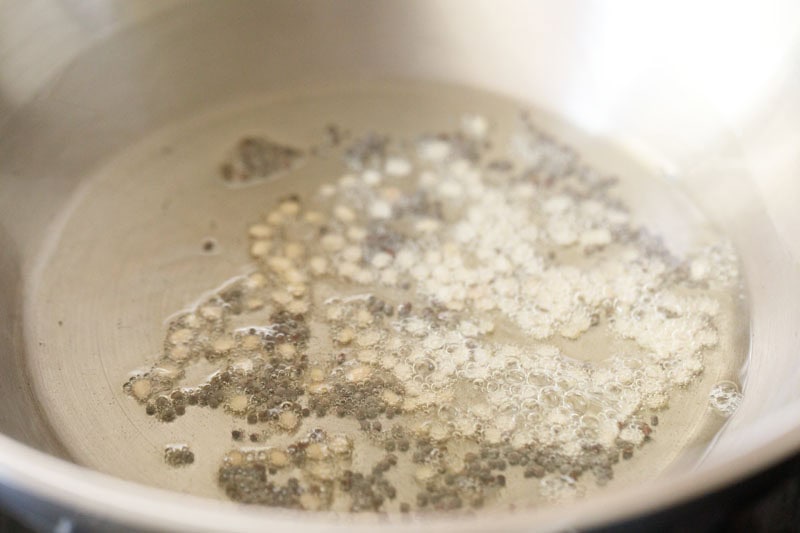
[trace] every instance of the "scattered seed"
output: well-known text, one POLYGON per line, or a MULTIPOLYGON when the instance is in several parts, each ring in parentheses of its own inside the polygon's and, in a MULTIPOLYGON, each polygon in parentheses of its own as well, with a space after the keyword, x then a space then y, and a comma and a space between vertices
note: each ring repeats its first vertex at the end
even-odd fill
POLYGON ((280 450, 274 449, 269 452, 269 463, 273 466, 277 468, 283 468, 289 464, 289 458, 287 454, 280 450))
POLYGON ((229 410, 235 413, 242 413, 246 411, 248 406, 249 401, 247 396, 243 395, 238 395, 231 398, 228 402, 228 406, 229 410))
POLYGON ((164 453, 164 461, 170 466, 177 467, 186 466, 192 464, 195 458, 194 454, 187 445, 166 445, 164 453))
POLYGON ((273 229, 269 226, 265 224, 254 224, 249 227, 248 232, 251 237, 255 239, 261 240, 268 239, 273 236, 273 229))
POLYGON ((279 415, 278 422, 281 427, 286 430, 290 431, 296 428, 299 422, 298 418, 296 414, 290 411, 284 411, 279 415))
POLYGON ((137 379, 130 388, 134 397, 141 402, 146 400, 149 397, 152 390, 152 384, 150 380, 146 379, 137 379))

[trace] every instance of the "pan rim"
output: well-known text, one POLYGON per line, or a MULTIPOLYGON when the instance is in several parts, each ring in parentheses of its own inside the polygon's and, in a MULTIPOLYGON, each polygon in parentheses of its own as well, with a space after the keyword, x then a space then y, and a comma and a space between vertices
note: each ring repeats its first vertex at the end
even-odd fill
MULTIPOLYGON (((408 529, 408 518, 353 515, 311 514, 307 512, 257 507, 170 491, 118 478, 50 455, 21 443, 5 435, 0 436, 0 483, 45 502, 61 507, 67 521, 83 514, 112 524, 145 529, 158 523, 158 529, 184 531, 248 531, 263 530, 265 526, 302 527, 308 531, 344 529, 351 531, 368 531, 378 525, 384 529, 408 529)), ((538 530, 543 531, 596 527, 650 514, 692 500, 764 470, 797 451, 800 446, 800 426, 787 427, 785 420, 800 420, 800 402, 795 402, 752 425, 742 436, 741 446, 722 460, 702 465, 695 469, 663 476, 650 482, 613 489, 565 506, 552 506, 512 512, 489 510, 470 516, 427 515, 413 519, 413 528, 423 531, 434 531, 448 525, 463 531, 501 530, 538 530)))

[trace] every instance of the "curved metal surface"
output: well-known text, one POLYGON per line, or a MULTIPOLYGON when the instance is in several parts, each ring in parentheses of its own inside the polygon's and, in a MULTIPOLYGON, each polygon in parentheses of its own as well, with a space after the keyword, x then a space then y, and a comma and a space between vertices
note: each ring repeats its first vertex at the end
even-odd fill
MULTIPOLYGON (((357 78, 410 78, 454 83, 495 91, 547 109, 595 135, 609 138, 683 182, 713 218, 733 235, 742 254, 752 298, 752 351, 744 403, 699 469, 668 474, 646 485, 613 490, 569 507, 503 514, 484 513, 467 521, 439 516, 414 524, 421 529, 456 528, 460 530, 562 528, 608 523, 688 500, 759 470, 800 449, 800 367, 796 360, 800 345, 800 211, 795 209, 800 193, 800 7, 793 2, 747 3, 667 3, 643 7, 635 3, 458 2, 454 0, 340 3, 232 1, 228 2, 1 0, 0 13, 0 287, 0 390, 5 406, 0 417, 0 474, 3 498, 42 518, 40 528, 64 512, 91 527, 111 523, 135 529, 220 530, 262 530, 267 524, 311 530, 371 528, 370 519, 299 515, 251 508, 159 490, 116 479, 71 463, 26 377, 28 356, 41 347, 24 320, 23 302, 57 222, 89 173, 109 156, 164 125, 241 95, 291 90, 357 78)), ((381 523, 387 529, 408 527, 404 522, 381 523)))

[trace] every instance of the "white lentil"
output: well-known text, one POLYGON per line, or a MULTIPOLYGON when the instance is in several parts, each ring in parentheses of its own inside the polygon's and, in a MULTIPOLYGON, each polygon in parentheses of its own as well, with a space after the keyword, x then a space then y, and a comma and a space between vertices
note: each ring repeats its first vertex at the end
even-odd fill
POLYGON ((251 290, 261 288, 265 286, 267 281, 265 276, 259 272, 254 273, 247 277, 245 284, 246 287, 251 290))
POLYGON ((372 313, 365 309, 359 309, 356 314, 356 320, 358 323, 358 325, 362 327, 370 325, 374 322, 374 319, 372 313))
POLYGON ((309 492, 305 492, 300 495, 299 500, 300 504, 303 509, 310 511, 318 511, 321 507, 322 503, 320 498, 315 494, 309 492))
POLYGON ((288 293, 295 297, 301 297, 305 295, 308 288, 306 284, 300 283, 288 284, 287 289, 288 293))
POLYGON ((293 301, 293 298, 291 294, 285 290, 276 290, 271 293, 271 299, 275 302, 281 305, 286 305, 293 301))
POLYGON ((364 183, 369 186, 373 187, 377 185, 382 181, 382 177, 381 173, 375 170, 370 169, 363 172, 361 178, 364 183))
POLYGON ((399 157, 390 157, 386 160, 385 167, 385 171, 387 175, 395 177, 403 177, 409 175, 412 169, 411 164, 407 159, 399 157))
POLYGON ((212 344, 212 349, 217 353, 223 353, 228 351, 232 349, 235 345, 233 338, 229 336, 223 336, 214 340, 212 344))
POLYGON ((249 401, 247 396, 243 395, 236 395, 229 400, 227 405, 230 410, 235 413, 242 413, 247 409, 249 401))
POLYGON ((466 114, 461 117, 461 131, 468 136, 479 139, 484 138, 488 132, 488 122, 486 118, 480 115, 470 114, 466 114))
POLYGON ((292 262, 288 258, 280 256, 274 256, 267 259, 267 264, 274 272, 278 273, 282 273, 287 271, 292 268, 292 262))
POLYGON ((380 333, 374 330, 368 330, 358 334, 356 338, 356 342, 359 346, 364 347, 369 347, 374 345, 379 342, 380 338, 380 333))
POLYGON ((341 250, 345 245, 345 239, 341 235, 335 234, 327 234, 321 238, 320 242, 324 250, 331 252, 336 252, 341 250))
POLYGON ((381 269, 388 267, 392 262, 393 259, 391 255, 385 252, 379 252, 372 257, 371 262, 372 266, 376 268, 381 269))
POLYGON ((348 328, 343 328, 339 333, 336 339, 338 343, 343 344, 347 344, 351 342, 355 337, 355 333, 352 329, 348 328))
POLYGON ((319 276, 324 275, 327 271, 328 264, 326 259, 322 257, 316 256, 309 259, 309 267, 314 275, 319 276))
POLYGON ((364 350, 360 350, 357 355, 357 358, 360 362, 369 364, 378 362, 378 355, 377 351, 370 349, 366 349, 364 350))
POLYGON ((301 315, 307 312, 309 308, 309 306, 307 302, 300 300, 296 300, 289 303, 286 307, 287 311, 295 315, 301 315))
POLYGON ((218 306, 207 305, 200 308, 200 314, 206 319, 212 321, 216 321, 220 320, 223 316, 223 311, 222 307, 218 306))
POLYGON ((277 468, 281 468, 287 466, 289 463, 289 458, 287 454, 282 451, 277 449, 274 449, 269 452, 268 457, 269 463, 273 466, 277 468))
POLYGON ((354 273, 353 278, 356 282, 363 285, 367 285, 371 284, 374 280, 374 276, 369 270, 365 269, 357 269, 354 273))
POLYGON ((284 215, 279 211, 270 212, 266 218, 266 221, 269 225, 274 226, 281 226, 285 222, 284 215))
POLYGON ((296 414, 290 411, 282 411, 278 418, 278 422, 279 426, 285 430, 290 431, 296 428, 298 424, 299 420, 296 414))
POLYGON ((360 243, 364 241, 368 234, 367 230, 363 226, 349 226, 346 232, 346 235, 349 240, 356 243, 360 243))
POLYGON ((134 396, 137 400, 142 401, 146 400, 149 396, 152 390, 152 385, 149 379, 139 379, 134 381, 131 387, 131 390, 134 396))
POLYGON ((176 330, 170 335, 170 342, 174 344, 182 344, 190 342, 194 336, 194 332, 190 329, 185 328, 176 330))
POLYGON ((379 219, 389 219, 392 215, 392 206, 388 202, 382 201, 376 201, 371 205, 369 209, 369 213, 372 218, 379 219))
POLYGON ((287 243, 284 249, 284 254, 288 259, 295 260, 303 257, 305 253, 305 248, 302 244, 295 242, 287 243))
POLYGON ((185 345, 176 345, 171 348, 169 352, 169 358, 174 361, 178 362, 186 360, 189 356, 191 352, 189 347, 185 345))
POLYGON ((244 461, 244 456, 241 452, 233 450, 227 453, 225 457, 225 461, 230 465, 237 466, 241 465, 244 461))
POLYGON ((242 338, 241 345, 243 349, 249 350, 253 350, 262 346, 262 339, 257 335, 247 335, 242 338))
POLYGON ((288 283, 297 285, 304 284, 307 280, 306 276, 299 269, 291 268, 282 273, 283 279, 288 283))
POLYGON ((308 375, 310 380, 314 382, 319 382, 325 378, 325 374, 322 368, 316 367, 312 367, 309 371, 308 375))
POLYGON ((450 144, 444 140, 434 139, 429 139, 420 143, 418 147, 418 154, 421 159, 434 162, 440 162, 446 159, 450 154, 450 144))
POLYGON ((348 381, 355 382, 359 382, 363 381, 367 379, 371 376, 372 372, 369 366, 365 365, 361 365, 350 368, 346 373, 346 377, 348 381))
POLYGON ((402 399, 399 395, 394 392, 390 390, 386 389, 382 393, 381 397, 386 404, 390 406, 395 406, 399 405, 402 399))
POLYGON ((319 194, 324 197, 330 197, 336 194, 336 187, 332 185, 328 184, 321 186, 319 190, 319 194))
POLYGON ((276 350, 280 356, 286 359, 291 359, 295 355, 296 351, 294 345, 287 343, 282 343, 276 346, 276 350))
POLYGON ((341 434, 335 434, 330 436, 328 440, 328 445, 331 450, 338 455, 348 454, 352 449, 352 443, 349 438, 345 435, 341 434))
POLYGON ((248 232, 251 237, 255 239, 262 240, 268 239, 273 236, 274 233, 272 228, 265 224, 255 224, 250 226, 248 232))
POLYGON ((305 454, 307 458, 316 461, 325 460, 329 455, 327 447, 321 444, 315 442, 308 445, 305 450, 305 454))
POLYGON ((353 223, 356 219, 356 215, 354 211, 348 207, 344 205, 337 205, 334 209, 334 214, 336 218, 345 223, 353 223))
POLYGON ((245 307, 250 311, 257 310, 263 308, 265 304, 263 300, 259 298, 247 298, 244 303, 245 307))
POLYGON ((580 244, 584 246, 604 246, 609 244, 612 240, 612 236, 608 229, 603 228, 583 232, 580 236, 580 244))
POLYGON ((280 211, 283 215, 290 216, 296 216, 300 211, 300 204, 296 201, 292 200, 282 201, 279 207, 280 211))
POLYGON ((324 218, 323 214, 317 211, 309 211, 305 213, 303 218, 305 222, 314 225, 319 225, 324 222, 324 218))
POLYGON ((352 246, 348 246, 342 250, 342 256, 344 259, 346 261, 355 263, 361 260, 362 256, 362 251, 360 246, 350 245, 352 246))

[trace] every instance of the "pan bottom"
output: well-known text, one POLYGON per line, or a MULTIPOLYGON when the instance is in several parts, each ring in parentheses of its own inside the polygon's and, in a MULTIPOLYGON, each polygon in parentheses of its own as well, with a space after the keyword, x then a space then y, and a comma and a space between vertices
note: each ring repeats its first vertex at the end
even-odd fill
MULTIPOLYGON (((364 177, 343 162, 368 131, 386 135, 400 153, 418 153, 420 135, 458 129, 461 116, 487 116, 492 129, 493 151, 502 151, 514 138, 521 105, 493 95, 462 88, 410 83, 371 84, 244 99, 157 131, 121 153, 113 154, 85 183, 61 217, 27 295, 26 317, 33 382, 51 423, 76 462, 133 481, 211 497, 226 496, 217 482, 222 458, 233 450, 289 444, 290 437, 272 429, 281 418, 248 424, 246 409, 238 410, 227 396, 219 409, 188 408, 186 414, 168 422, 146 414, 145 408, 129 396, 138 376, 148 374, 174 347, 169 340, 178 313, 210 298, 218 288, 257 270, 248 229, 289 197, 314 202, 320 186, 348 174, 364 177), (286 163, 264 179, 219 170, 243 136, 274 141, 272 156, 286 163), (175 469, 164 463, 165 446, 187 443, 195 459, 188 465, 175 469), (246 435, 263 430, 276 436, 273 443, 232 441, 231 432, 242 428, 246 435)), ((657 476, 673 464, 690 465, 724 425, 725 418, 709 407, 709 394, 715 391, 718 404, 732 397, 719 382, 737 382, 746 356, 747 314, 738 288, 708 292, 719 304, 713 320, 717 339, 702 350, 703 371, 669 393, 668 407, 640 408, 634 418, 649 425, 657 415, 659 428, 648 428, 646 443, 615 467, 609 486, 638 482, 657 476)), ((674 256, 687 257, 704 246, 719 244, 720 238, 676 185, 658 177, 653 169, 610 144, 582 133, 542 112, 531 111, 530 121, 579 152, 592 168, 621 177, 614 195, 674 256)), ((622 340, 554 334, 544 339, 595 373, 615 351, 629 349, 622 340)), ((545 479, 528 480, 523 469, 506 475, 509 487, 500 491, 499 505, 527 505, 547 502, 546 480, 569 478, 570 472, 544 471, 545 479)), ((353 469, 366 468, 386 451, 358 452, 363 423, 347 419, 326 420, 311 416, 290 427, 301 436, 322 425, 328 434, 343 433, 356 440, 353 469)), ((201 383, 221 368, 218 362, 201 358, 185 369, 186 386, 201 383)), ((418 479, 397 486, 403 497, 417 493, 418 479)), ((587 495, 600 488, 588 475, 579 485, 587 495)), ((263 326, 265 320, 245 320, 238 327, 263 326)), ((327 357, 340 348, 328 345, 317 351, 327 357)), ((525 345, 525 335, 508 342, 525 345)), ((387 431, 393 422, 379 416, 387 431)), ((385 508, 399 508, 399 497, 385 508)), ((407 467, 419 471, 424 460, 407 467)), ((382 159, 381 172, 391 172, 382 159)))

